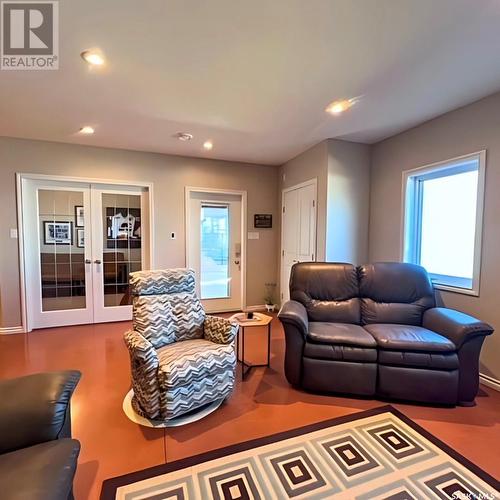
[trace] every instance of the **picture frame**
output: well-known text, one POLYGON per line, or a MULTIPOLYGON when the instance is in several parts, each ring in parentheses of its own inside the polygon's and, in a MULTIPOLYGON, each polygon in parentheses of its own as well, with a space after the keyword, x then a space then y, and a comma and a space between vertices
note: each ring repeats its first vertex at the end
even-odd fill
POLYGON ((85 222, 84 217, 84 207, 82 206, 75 206, 75 226, 78 227, 84 227, 85 222))
POLYGON ((85 248, 85 229, 81 228, 77 228, 76 231, 76 244, 77 248, 85 248))
POLYGON ((107 249, 126 248, 141 248, 141 208, 134 208, 106 207, 106 229, 107 249))
POLYGON ((254 214, 254 228, 272 228, 272 214, 254 214))
POLYGON ((69 221, 44 221, 44 244, 47 245, 53 244, 64 245, 73 245, 73 222, 69 221))

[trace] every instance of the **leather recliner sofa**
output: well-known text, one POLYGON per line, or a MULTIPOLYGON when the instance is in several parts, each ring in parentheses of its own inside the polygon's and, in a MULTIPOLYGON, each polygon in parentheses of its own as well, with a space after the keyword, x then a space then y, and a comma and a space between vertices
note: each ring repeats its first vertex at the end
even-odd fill
POLYGON ((473 406, 479 383, 479 354, 485 337, 494 331, 491 326, 470 316, 457 311, 436 306, 433 286, 425 268, 407 263, 376 263, 355 267, 349 263, 297 263, 292 268, 290 280, 290 300, 283 305, 278 316, 284 327, 286 340, 285 375, 290 384, 314 391, 380 397, 428 403, 473 406))
POLYGON ((73 500, 73 480, 76 470, 81 443, 71 437, 70 399, 81 375, 79 371, 60 371, 34 374, 18 378, 0 381, 0 499, 5 500, 15 499, 38 500, 73 500))

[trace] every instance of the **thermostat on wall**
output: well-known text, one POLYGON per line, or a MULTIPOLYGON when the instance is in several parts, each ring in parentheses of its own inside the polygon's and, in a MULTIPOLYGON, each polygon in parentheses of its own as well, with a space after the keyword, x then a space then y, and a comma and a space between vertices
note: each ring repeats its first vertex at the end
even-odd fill
POLYGON ((259 233, 260 232, 248 232, 248 239, 251 240, 258 240, 260 236, 259 233))

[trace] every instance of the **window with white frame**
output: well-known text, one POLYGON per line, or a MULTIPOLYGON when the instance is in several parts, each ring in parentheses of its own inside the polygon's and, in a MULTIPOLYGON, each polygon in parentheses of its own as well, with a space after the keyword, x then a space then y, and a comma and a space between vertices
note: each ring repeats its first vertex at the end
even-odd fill
POLYGON ((403 261, 421 265, 427 269, 436 287, 474 295, 479 295, 479 284, 485 167, 485 151, 404 172, 404 228, 403 261))

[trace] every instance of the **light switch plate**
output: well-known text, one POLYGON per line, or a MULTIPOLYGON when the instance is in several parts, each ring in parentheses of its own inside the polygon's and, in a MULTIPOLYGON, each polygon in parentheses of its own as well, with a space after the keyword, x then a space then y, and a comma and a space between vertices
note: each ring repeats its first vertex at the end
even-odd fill
POLYGON ((251 240, 258 240, 260 237, 260 233, 258 232, 248 232, 248 239, 251 240))
POLYGON ((17 239, 18 237, 18 230, 15 228, 11 228, 10 231, 10 238, 13 239, 17 239))

